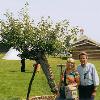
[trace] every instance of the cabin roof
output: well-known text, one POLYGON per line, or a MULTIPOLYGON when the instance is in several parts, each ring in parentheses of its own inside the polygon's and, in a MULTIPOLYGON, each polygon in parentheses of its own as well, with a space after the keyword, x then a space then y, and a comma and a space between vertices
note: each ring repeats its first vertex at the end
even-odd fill
POLYGON ((85 35, 81 35, 83 36, 79 36, 81 37, 75 42, 73 44, 74 47, 83 45, 88 43, 89 44, 99 47, 100 47, 100 43, 97 42, 90 38, 85 35))

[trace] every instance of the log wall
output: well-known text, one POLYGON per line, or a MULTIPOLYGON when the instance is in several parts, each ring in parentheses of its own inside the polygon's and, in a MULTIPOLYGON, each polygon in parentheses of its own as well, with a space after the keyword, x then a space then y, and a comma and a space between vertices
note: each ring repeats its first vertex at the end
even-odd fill
POLYGON ((83 45, 81 41, 80 44, 78 42, 75 47, 75 44, 74 46, 74 50, 73 48, 72 56, 74 59, 78 59, 80 57, 78 56, 81 51, 83 51, 87 52, 89 59, 100 59, 100 46, 96 45, 97 44, 92 44, 88 42, 89 43, 83 43, 83 45))

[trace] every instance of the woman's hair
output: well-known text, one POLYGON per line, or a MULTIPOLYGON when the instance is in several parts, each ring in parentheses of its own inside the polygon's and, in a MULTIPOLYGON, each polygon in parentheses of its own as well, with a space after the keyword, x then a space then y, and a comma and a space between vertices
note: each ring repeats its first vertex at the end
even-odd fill
POLYGON ((75 63, 75 60, 73 58, 69 58, 68 57, 67 62, 70 62, 75 63))
MULTIPOLYGON (((76 68, 75 64, 75 60, 72 58, 68 58, 67 61, 67 63, 72 63, 73 64, 72 69, 73 70, 77 69, 76 68)), ((68 67, 67 68, 68 70, 68 67)))

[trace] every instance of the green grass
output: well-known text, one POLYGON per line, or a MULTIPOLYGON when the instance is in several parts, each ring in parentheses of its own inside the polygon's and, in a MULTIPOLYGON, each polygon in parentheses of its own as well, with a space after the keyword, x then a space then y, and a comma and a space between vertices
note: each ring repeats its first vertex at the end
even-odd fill
MULTIPOLYGON (((26 98, 27 91, 29 82, 32 74, 33 69, 32 64, 35 62, 28 60, 26 62, 26 72, 24 73, 20 72, 20 61, 18 61, 4 60, 0 59, 0 100, 20 100, 17 98, 26 98)), ((37 95, 47 95, 52 94, 49 87, 45 76, 41 69, 39 73, 36 73, 35 78, 33 82, 31 91, 30 96, 31 97, 37 95)), ((66 62, 66 60, 62 60, 58 58, 54 58, 50 57, 48 59, 50 65, 51 65, 53 73, 54 73, 56 83, 58 83, 59 82, 60 70, 57 66, 57 64, 62 64, 66 62)), ((98 60, 94 60, 96 61, 90 61, 95 64, 99 75, 100 77, 100 61, 98 60)), ((95 100, 100 100, 100 95, 99 90, 100 92, 100 85, 98 88, 97 95, 95 100)), ((0 54, 0 58, 4 57, 3 56, 3 54, 0 54)), ((76 61, 76 64, 79 64, 79 61, 76 61)))

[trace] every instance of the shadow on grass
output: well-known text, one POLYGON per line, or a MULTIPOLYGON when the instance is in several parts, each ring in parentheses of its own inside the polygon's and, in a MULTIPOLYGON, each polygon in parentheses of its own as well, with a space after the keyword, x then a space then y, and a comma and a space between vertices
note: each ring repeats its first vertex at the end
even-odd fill
POLYGON ((27 70, 24 72, 19 71, 21 70, 10 70, 12 71, 8 71, 14 73, 18 72, 25 73, 34 73, 31 71, 27 70))
POLYGON ((19 72, 19 70, 15 70, 17 71, 13 70, 8 72, 19 72))

